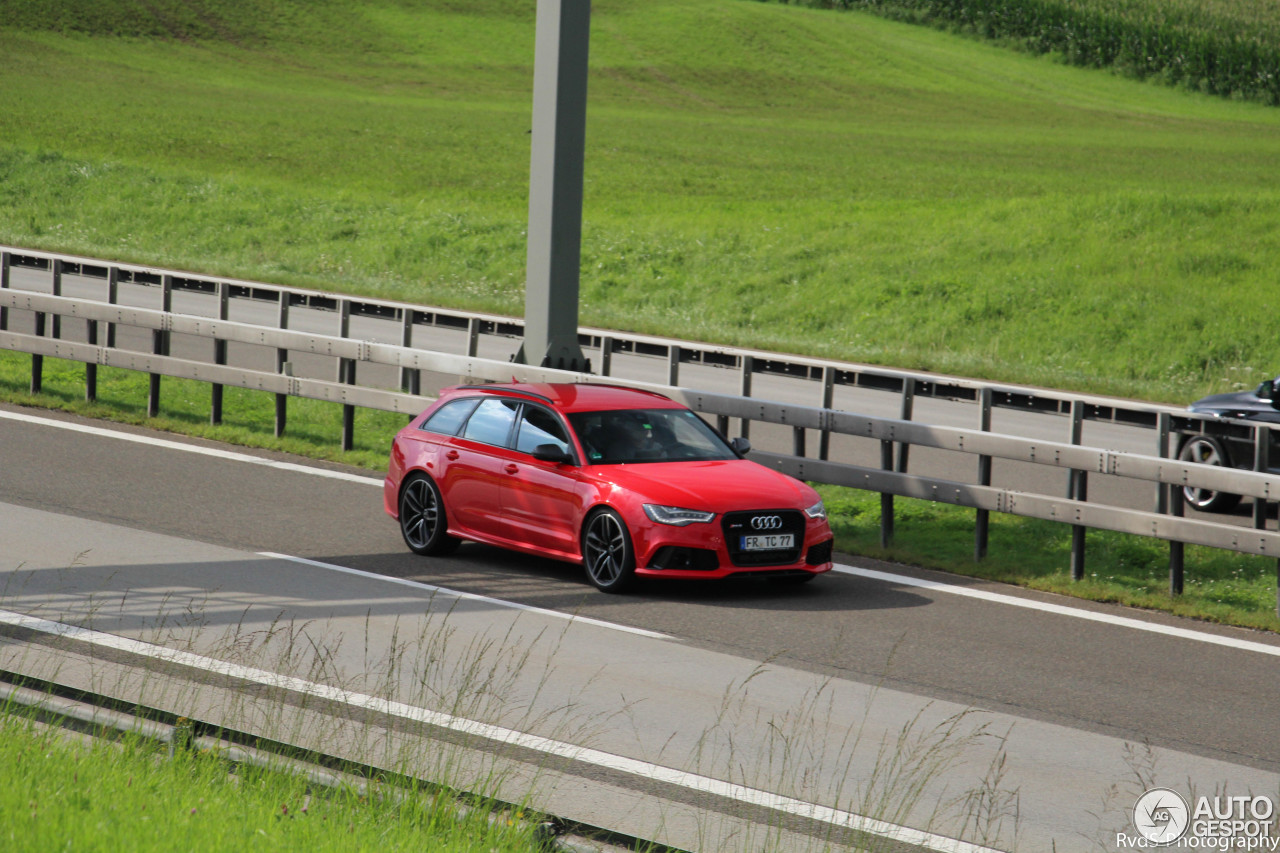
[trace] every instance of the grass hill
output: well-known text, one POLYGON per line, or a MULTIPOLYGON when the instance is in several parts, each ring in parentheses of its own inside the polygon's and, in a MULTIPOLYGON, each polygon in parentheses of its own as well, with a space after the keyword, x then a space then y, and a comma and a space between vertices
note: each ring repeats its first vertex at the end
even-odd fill
MULTIPOLYGON (((584 323, 994 378, 1177 401, 1274 375, 1280 236, 1280 110, 1150 85, 871 16, 732 0, 597 0, 593 6, 583 250, 584 323)), ((409 300, 522 313, 534 0, 269 0, 263 3, 0 0, 0 241, 409 300)))

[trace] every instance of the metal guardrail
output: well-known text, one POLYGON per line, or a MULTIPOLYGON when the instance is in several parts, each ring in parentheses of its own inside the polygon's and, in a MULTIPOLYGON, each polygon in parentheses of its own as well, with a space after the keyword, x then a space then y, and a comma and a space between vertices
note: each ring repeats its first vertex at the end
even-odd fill
MULTIPOLYGON (((1159 413, 1181 414, 1180 408, 927 373, 678 340, 661 337, 582 327, 579 336, 580 345, 594 356, 593 375, 613 376, 615 356, 636 356, 663 364, 665 386, 681 386, 682 367, 711 366, 736 372, 739 395, 752 398, 757 379, 774 378, 803 382, 814 406, 829 407, 835 390, 846 387, 882 391, 906 396, 977 402, 984 389, 991 391, 993 407, 1069 416, 1074 405, 1083 405, 1083 419, 1156 428, 1159 413)), ((171 311, 175 293, 206 296, 217 318, 227 319, 230 304, 250 302, 273 307, 281 329, 298 309, 331 314, 337 337, 346 337, 351 318, 375 318, 397 325, 402 332, 398 342, 408 347, 413 330, 448 331, 466 335, 465 355, 477 355, 484 339, 522 340, 524 323, 518 318, 302 289, 0 245, 3 269, 0 273, 0 288, 6 287, 10 269, 38 270, 52 277, 51 295, 60 295, 61 278, 73 275, 102 281, 103 301, 114 304, 119 287, 127 283, 149 289, 157 310, 171 311)))
POLYGON ((1083 577, 1084 529, 1095 528, 1166 539, 1171 543, 1171 591, 1182 591, 1182 544, 1196 544, 1261 555, 1280 556, 1280 533, 1182 517, 1182 486, 1253 496, 1264 513, 1268 502, 1280 499, 1280 475, 1200 465, 1167 458, 1171 433, 1200 430, 1197 418, 1177 409, 1151 405, 1121 406, 1119 401, 882 370, 846 369, 835 364, 721 348, 704 348, 653 338, 603 336, 595 343, 607 368, 613 353, 666 347, 669 381, 679 381, 679 365, 688 361, 736 366, 740 374, 739 390, 749 390, 755 373, 772 372, 822 381, 821 405, 806 406, 645 382, 533 367, 476 355, 480 330, 515 335, 519 326, 509 320, 389 303, 369 303, 325 294, 151 272, 116 265, 101 268, 108 286, 124 277, 152 276, 167 293, 160 310, 59 296, 59 284, 71 261, 52 258, 54 295, 7 287, 14 256, 5 252, 0 273, 0 348, 32 353, 34 387, 39 359, 46 356, 149 372, 157 406, 160 375, 261 390, 277 395, 277 431, 283 430, 284 398, 296 395, 344 404, 344 446, 350 447, 351 414, 357 406, 415 415, 425 402, 419 394, 354 385, 355 365, 365 363, 398 369, 402 386, 417 391, 422 371, 486 381, 612 382, 662 392, 717 420, 726 433, 730 418, 741 421, 743 435, 752 421, 789 426, 796 432, 795 455, 757 452, 754 458, 800 478, 879 492, 882 496, 882 541, 892 538, 894 494, 976 508, 975 557, 986 553, 986 514, 994 511, 1064 522, 1073 527, 1072 576, 1083 577), (1072 443, 1035 440, 987 431, 930 425, 910 420, 912 399, 918 394, 973 400, 981 407, 983 426, 990 425, 990 408, 1001 406, 1070 415, 1075 426, 1072 443), (236 289, 267 290, 278 306, 282 326, 290 305, 318 305, 337 314, 340 334, 330 335, 228 320, 227 303, 236 289), (413 338, 410 327, 421 320, 459 330, 464 317, 468 336, 465 355, 351 338, 349 317, 370 314, 402 324, 405 343, 413 338), (274 373, 168 356, 167 337, 174 333, 212 341, 224 361, 227 342, 277 349, 281 355, 274 373), (1065 499, 990 486, 990 461, 995 458, 1069 470, 1071 486, 1065 499), (1153 428, 1159 455, 1122 452, 1080 445, 1078 424, 1088 418, 1153 428), (980 461, 978 483, 962 483, 906 472, 906 449, 913 445, 974 455, 980 461), (1087 503, 1086 481, 1090 472, 1157 484, 1156 512, 1087 503), (890 390, 897 382, 904 418, 881 418, 833 409, 831 393, 840 380, 890 390), (881 443, 880 469, 829 461, 830 436, 854 436, 881 443), (336 381, 289 376, 283 353, 306 353, 335 359, 338 365, 336 381), (171 296, 182 285, 216 297, 219 317, 204 317, 172 311, 171 296), (153 333, 153 354, 114 348, 111 331, 119 325, 153 333), (59 339, 56 320, 75 319, 88 323, 89 343, 59 339), (9 311, 31 312, 37 319, 34 335, 6 331, 9 311), (817 458, 805 458, 802 436, 810 429, 821 436, 817 458), (108 325, 107 344, 96 344, 98 324, 108 325), (45 315, 56 318, 52 335, 45 333, 45 315))

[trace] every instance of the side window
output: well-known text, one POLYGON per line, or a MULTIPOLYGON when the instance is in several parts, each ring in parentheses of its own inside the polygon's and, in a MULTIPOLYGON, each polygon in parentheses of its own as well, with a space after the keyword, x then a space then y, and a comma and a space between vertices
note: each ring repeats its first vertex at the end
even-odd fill
POLYGON ((552 444, 567 453, 572 453, 565 429, 552 413, 540 407, 526 404, 520 422, 516 448, 519 452, 530 453, 539 445, 552 444))
POLYGON ((483 399, 468 420, 462 435, 465 438, 497 446, 506 446, 520 401, 495 398, 483 399))
POLYGON ((479 397, 451 401, 447 403, 431 415, 419 428, 423 430, 450 436, 456 436, 460 428, 479 401, 479 397))

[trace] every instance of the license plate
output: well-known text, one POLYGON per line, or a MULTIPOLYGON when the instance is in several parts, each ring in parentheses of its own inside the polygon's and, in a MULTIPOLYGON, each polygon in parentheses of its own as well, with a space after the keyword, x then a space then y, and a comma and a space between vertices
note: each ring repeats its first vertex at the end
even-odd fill
POLYGON ((740 551, 758 551, 790 549, 794 547, 794 534, 767 534, 765 535, 749 535, 741 537, 740 551))

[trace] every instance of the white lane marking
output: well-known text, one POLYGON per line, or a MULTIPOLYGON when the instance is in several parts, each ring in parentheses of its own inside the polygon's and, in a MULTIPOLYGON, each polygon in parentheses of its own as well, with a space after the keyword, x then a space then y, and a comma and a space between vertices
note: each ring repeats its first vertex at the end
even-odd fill
POLYGON ((381 478, 360 475, 279 461, 221 449, 189 444, 86 425, 43 418, 14 412, 0 411, 0 418, 43 426, 64 429, 94 436, 111 438, 155 447, 192 453, 232 461, 357 483, 381 486, 383 482, 381 478))
POLYGON ((537 614, 571 622, 591 625, 653 639, 670 640, 670 635, 555 610, 536 607, 399 578, 392 577, 294 556, 270 552, 259 552, 259 556, 289 561, 364 578, 372 581, 398 584, 431 593, 438 593, 453 597, 537 614))
POLYGON ((750 787, 560 741, 284 675, 10 611, 0 610, 0 623, 180 665, 446 729, 672 785, 837 826, 880 836, 943 853, 999 853, 992 849, 750 787))
POLYGON ((901 585, 917 587, 948 594, 1102 623, 1184 639, 1276 656, 1280 656, 1280 646, 1256 642, 1139 620, 1134 618, 1101 613, 998 593, 880 571, 836 564, 833 571, 901 585))
MULTIPOLYGON (((1109 615, 997 593, 971 589, 960 586, 867 569, 836 565, 834 571, 902 585, 914 586, 940 592, 1108 624, 1280 657, 1280 647, 1180 628, 1155 624, 1132 618, 1109 615)), ((92 435, 129 441, 291 471, 359 483, 381 486, 382 480, 296 464, 280 462, 230 451, 151 438, 95 427, 4 411, 0 411, 0 418, 65 429, 92 435)))

